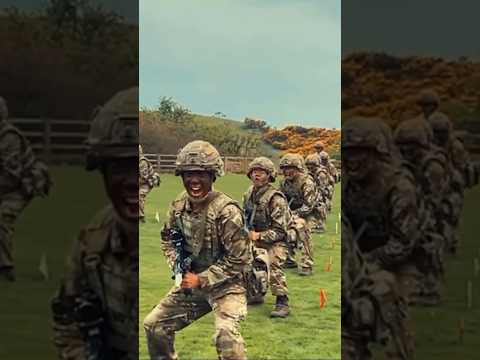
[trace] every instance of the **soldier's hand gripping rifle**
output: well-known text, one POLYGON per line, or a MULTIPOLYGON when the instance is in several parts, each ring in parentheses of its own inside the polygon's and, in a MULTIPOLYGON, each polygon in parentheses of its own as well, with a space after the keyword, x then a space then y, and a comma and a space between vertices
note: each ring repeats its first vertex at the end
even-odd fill
MULTIPOLYGON (((172 245, 174 246, 175 252, 175 258, 173 268, 173 272, 172 279, 175 280, 175 286, 180 286, 184 275, 190 270, 192 261, 191 253, 190 255, 185 249, 185 243, 186 239, 182 230, 181 220, 176 216, 176 228, 165 228, 162 232, 162 236, 171 241, 172 245)), ((185 289, 185 293, 187 294, 191 293, 191 289, 185 289)))

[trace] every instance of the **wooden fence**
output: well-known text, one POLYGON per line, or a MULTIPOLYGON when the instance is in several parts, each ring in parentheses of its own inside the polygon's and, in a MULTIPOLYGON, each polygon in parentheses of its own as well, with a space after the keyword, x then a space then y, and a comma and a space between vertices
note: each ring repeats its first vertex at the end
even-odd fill
MULTIPOLYGON (((158 171, 163 172, 173 172, 175 168, 176 155, 166 154, 143 154, 147 158, 158 171)), ((248 168, 248 164, 255 158, 251 157, 241 157, 227 156, 222 158, 225 164, 225 171, 231 173, 246 173, 248 168)))
POLYGON ((86 146, 85 143, 89 130, 90 122, 82 120, 60 119, 36 118, 15 118, 9 120, 12 124, 18 128, 30 142, 33 149, 39 157, 49 163, 71 163, 75 164, 84 163, 86 146))

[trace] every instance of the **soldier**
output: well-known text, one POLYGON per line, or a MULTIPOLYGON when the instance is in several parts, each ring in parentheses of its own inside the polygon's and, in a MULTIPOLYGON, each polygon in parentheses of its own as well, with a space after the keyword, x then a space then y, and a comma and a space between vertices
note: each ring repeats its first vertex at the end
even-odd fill
MULTIPOLYGON (((412 255, 417 242, 418 222, 416 191, 412 174, 399 164, 397 151, 394 146, 391 131, 381 120, 361 117, 348 120, 342 127, 342 164, 344 177, 342 189, 342 208, 351 223, 353 234, 360 234, 355 239, 366 261, 382 270, 392 272, 395 276, 395 282, 402 298, 407 304, 412 285, 411 278, 417 273, 412 255)), ((409 350, 414 348, 410 331, 406 331, 402 336, 409 350)), ((400 356, 397 349, 391 349, 389 356, 395 358, 400 356)))
POLYGON ((8 108, 5 100, 0 97, 0 220, 0 278, 10 281, 15 281, 13 254, 13 237, 15 229, 15 223, 22 212, 35 196, 45 196, 49 193, 51 182, 47 167, 41 162, 37 160, 27 140, 18 129, 8 122, 8 108))
POLYGON ((438 95, 434 90, 430 89, 425 89, 419 93, 416 103, 421 109, 423 117, 427 121, 430 117, 430 116, 437 112, 440 105, 440 99, 438 95))
POLYGON ((81 231, 73 246, 73 250, 69 259, 67 275, 52 303, 54 334, 54 342, 60 359, 116 359, 129 360, 138 359, 138 231, 139 209, 138 184, 138 88, 131 88, 115 94, 98 113, 92 122, 87 142, 88 147, 86 167, 88 171, 99 170, 103 177, 109 205, 97 214, 89 225, 81 231))
POLYGON ((405 331, 403 327, 407 305, 398 292, 393 274, 368 265, 358 247, 356 240, 364 230, 360 229, 360 233, 353 234, 351 226, 347 218, 342 215, 342 253, 341 312, 342 360, 367 360, 371 358, 369 344, 376 343, 385 345, 389 340, 399 355, 398 359, 409 359, 408 350, 405 346, 402 335, 405 331))
POLYGON ((328 171, 320 162, 318 156, 315 154, 311 154, 306 157, 305 162, 310 175, 315 180, 319 196, 317 204, 317 221, 314 228, 313 227, 312 232, 325 233, 325 226, 327 215, 327 209, 331 207, 331 194, 333 191, 331 183, 331 177, 328 171))
POLYGON ((417 267, 423 276, 418 279, 418 287, 410 295, 410 304, 435 305, 440 301, 440 287, 443 276, 443 237, 440 231, 441 225, 437 222, 438 214, 442 207, 442 200, 449 185, 449 174, 447 160, 443 152, 431 145, 425 126, 414 119, 402 122, 395 131, 395 141, 403 157, 412 171, 416 181, 419 218, 421 220, 419 241, 413 253, 417 267))
MULTIPOLYGON (((284 155, 280 161, 280 168, 284 176, 279 189, 284 193, 288 201, 289 206, 293 213, 304 220, 310 233, 312 227, 315 226, 316 218, 316 209, 318 196, 314 180, 306 172, 303 157, 298 154, 293 154, 289 153, 284 155)), ((313 257, 313 244, 310 234, 306 237, 302 237, 302 241, 301 248, 302 252, 301 259, 299 266, 299 275, 306 276, 312 275, 314 262, 313 257)))
POLYGON ((169 265, 172 269, 179 269, 179 260, 184 266, 178 278, 178 282, 144 320, 150 359, 177 359, 174 344, 175 333, 213 310, 216 330, 214 338, 219 359, 246 359, 245 345, 240 332, 240 324, 247 314, 246 284, 242 275, 252 264, 252 245, 244 231, 244 216, 239 204, 223 193, 214 191, 212 185, 216 179, 224 174, 224 165, 219 153, 210 143, 203 141, 193 141, 182 148, 177 157, 175 175, 181 176, 186 191, 179 195, 169 209, 168 220, 162 232, 162 246, 169 265), (181 234, 182 254, 188 254, 188 258, 180 255, 179 249, 174 246, 173 242, 177 237, 173 234, 181 234))
POLYGON ((145 205, 146 197, 153 187, 156 187, 160 185, 160 177, 158 173, 154 169, 150 162, 143 154, 143 150, 140 144, 139 146, 139 201, 140 221, 145 222, 144 216, 145 218, 144 209, 145 205))
POLYGON ((444 236, 446 250, 454 254, 458 248, 459 240, 455 230, 458 225, 463 205, 465 183, 465 179, 462 173, 462 169, 455 166, 454 155, 454 150, 452 142, 453 136, 452 125, 449 118, 445 114, 437 112, 433 114, 429 117, 428 121, 433 131, 433 140, 435 144, 444 154, 447 160, 448 171, 450 180, 450 187, 446 190, 440 214, 443 234, 444 236))
POLYGON ((256 246, 267 250, 270 262, 270 284, 272 295, 276 296, 276 304, 274 310, 270 313, 271 317, 286 318, 290 312, 286 277, 282 268, 286 260, 288 252, 287 245, 287 228, 290 216, 287 202, 285 196, 270 184, 275 182, 276 174, 275 166, 270 159, 263 157, 257 157, 249 165, 247 175, 251 180, 253 184, 244 195, 243 201, 249 232, 249 238, 256 246))

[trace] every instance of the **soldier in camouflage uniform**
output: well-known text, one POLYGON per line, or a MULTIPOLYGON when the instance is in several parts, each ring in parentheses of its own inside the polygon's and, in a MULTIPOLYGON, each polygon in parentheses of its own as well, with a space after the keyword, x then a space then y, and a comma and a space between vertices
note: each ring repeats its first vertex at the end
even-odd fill
POLYGON ((51 186, 51 180, 46 166, 41 162, 37 160, 28 142, 18 129, 8 122, 8 108, 5 100, 0 97, 0 221, 0 278, 10 281, 15 281, 13 254, 13 237, 15 229, 15 223, 22 212, 35 196, 47 196, 51 186))
POLYGON ((145 218, 144 209, 145 205, 146 197, 153 187, 156 187, 160 185, 160 177, 158 173, 154 169, 150 162, 143 154, 143 150, 140 144, 139 147, 139 201, 140 221, 145 222, 144 216, 145 218))
POLYGON ((402 335, 405 331, 403 325, 407 309, 407 305, 398 292, 393 274, 370 265, 365 260, 358 247, 356 240, 362 233, 353 234, 351 226, 347 218, 342 215, 342 253, 341 312, 342 360, 367 360, 372 358, 368 344, 376 343, 384 345, 389 341, 397 350, 400 359, 409 359, 408 350, 402 340, 402 335))
POLYGON ((419 241, 413 253, 417 267, 422 275, 418 280, 417 286, 410 295, 410 304, 435 305, 440 301, 440 290, 443 277, 443 246, 444 240, 440 231, 441 225, 437 221, 443 198, 449 184, 449 174, 447 160, 443 153, 431 143, 426 128, 419 122, 414 119, 400 123, 395 132, 395 141, 402 155, 415 177, 417 189, 417 197, 419 217, 422 221, 419 230, 419 241))
POLYGON ((245 345, 240 332, 240 324, 247 314, 246 284, 242 275, 252 264, 252 245, 244 230, 244 216, 239 204, 223 193, 212 190, 212 183, 225 172, 223 162, 217 150, 209 142, 193 141, 185 146, 177 155, 175 175, 181 176, 186 191, 179 195, 169 209, 168 220, 162 232, 162 246, 169 265, 173 270, 177 256, 170 234, 172 229, 183 234, 183 250, 188 253, 192 263, 184 274, 180 286, 174 286, 144 320, 150 359, 177 359, 174 343, 175 333, 211 311, 214 313, 216 331, 214 338, 219 359, 246 359, 245 345))
POLYGON ((317 222, 312 230, 312 232, 324 233, 327 216, 327 209, 331 207, 331 201, 333 189, 330 173, 320 162, 319 158, 315 154, 311 154, 306 157, 305 162, 307 168, 310 175, 315 180, 319 196, 317 206, 317 222))
MULTIPOLYGON (((344 176, 342 190, 342 209, 350 221, 358 246, 366 261, 382 270, 392 272, 395 276, 395 282, 402 298, 408 304, 408 296, 412 290, 412 279, 417 272, 412 254, 417 242, 419 229, 415 180, 409 170, 401 166, 398 153, 394 145, 391 131, 381 120, 360 117, 348 120, 342 127, 342 172, 344 176)), ((402 336, 409 349, 413 349, 413 339, 410 331, 406 331, 402 336)), ((389 357, 400 357, 397 349, 390 349, 389 357)), ((406 330, 408 325, 402 325, 406 330)))
POLYGON ((427 121, 430 117, 432 115, 438 111, 440 104, 440 98, 438 94, 434 90, 430 89, 424 89, 418 95, 416 103, 421 109, 423 117, 427 121))
POLYGON ((139 207, 138 187, 138 87, 119 92, 113 96, 98 113, 92 122, 87 142, 88 146, 86 170, 90 171, 98 169, 102 174, 110 204, 96 215, 88 226, 82 230, 74 243, 73 250, 69 258, 67 275, 52 302, 54 341, 60 359, 70 360, 105 359, 134 360, 138 359, 138 236, 139 207))
MULTIPOLYGON (((307 226, 309 233, 315 225, 318 216, 317 211, 318 195, 315 183, 312 177, 308 174, 305 166, 303 157, 298 154, 285 154, 280 161, 280 165, 284 178, 281 182, 280 189, 285 195, 288 201, 289 206, 292 211, 293 215, 296 215, 304 220, 307 226)), ((310 234, 306 237, 302 237, 302 244, 299 244, 302 251, 301 259, 299 265, 299 274, 303 276, 312 275, 314 262, 313 257, 313 243, 310 234)))
POLYGON ((249 238, 256 246, 267 250, 270 262, 270 286, 272 294, 277 298, 275 308, 271 313, 271 317, 278 317, 285 318, 290 314, 286 276, 282 268, 286 260, 288 252, 287 243, 287 229, 290 217, 287 200, 283 194, 274 188, 271 183, 275 182, 276 174, 275 166, 270 159, 263 157, 257 157, 249 165, 247 175, 251 180, 253 184, 243 196, 243 201, 249 233, 249 238))
POLYGON ((451 121, 444 113, 436 112, 429 117, 428 121, 433 131, 433 140, 435 144, 444 155, 447 162, 450 185, 448 189, 446 189, 439 213, 439 219, 445 242, 445 250, 451 253, 455 253, 457 249, 459 241, 456 231, 463 206, 464 197, 465 179, 462 173, 462 169, 457 167, 453 158, 454 154, 452 146, 453 133, 451 121))

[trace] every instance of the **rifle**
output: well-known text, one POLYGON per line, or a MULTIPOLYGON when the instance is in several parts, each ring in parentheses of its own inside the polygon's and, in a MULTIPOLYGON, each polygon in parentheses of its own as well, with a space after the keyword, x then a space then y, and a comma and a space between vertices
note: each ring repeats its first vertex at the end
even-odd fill
MULTIPOLYGON (((163 236, 171 241, 174 247, 175 251, 175 260, 174 262, 172 279, 175 280, 175 286, 180 286, 183 278, 184 274, 190 271, 192 260, 191 254, 190 254, 184 249, 184 245, 186 240, 184 234, 183 227, 179 216, 175 216, 176 220, 176 227, 174 228, 164 229, 162 232, 162 236, 163 236)), ((185 289, 185 293, 187 294, 191 293, 191 289, 185 289)))
POLYGON ((86 360, 104 360, 111 359, 106 345, 105 336, 105 324, 102 305, 101 301, 96 294, 90 291, 87 291, 80 296, 75 298, 74 317, 80 331, 84 337, 86 345, 86 360))
POLYGON ((247 234, 249 233, 249 231, 253 229, 253 222, 255 217, 257 206, 255 203, 253 206, 253 208, 251 208, 248 206, 246 206, 244 211, 245 215, 244 229, 247 234))

